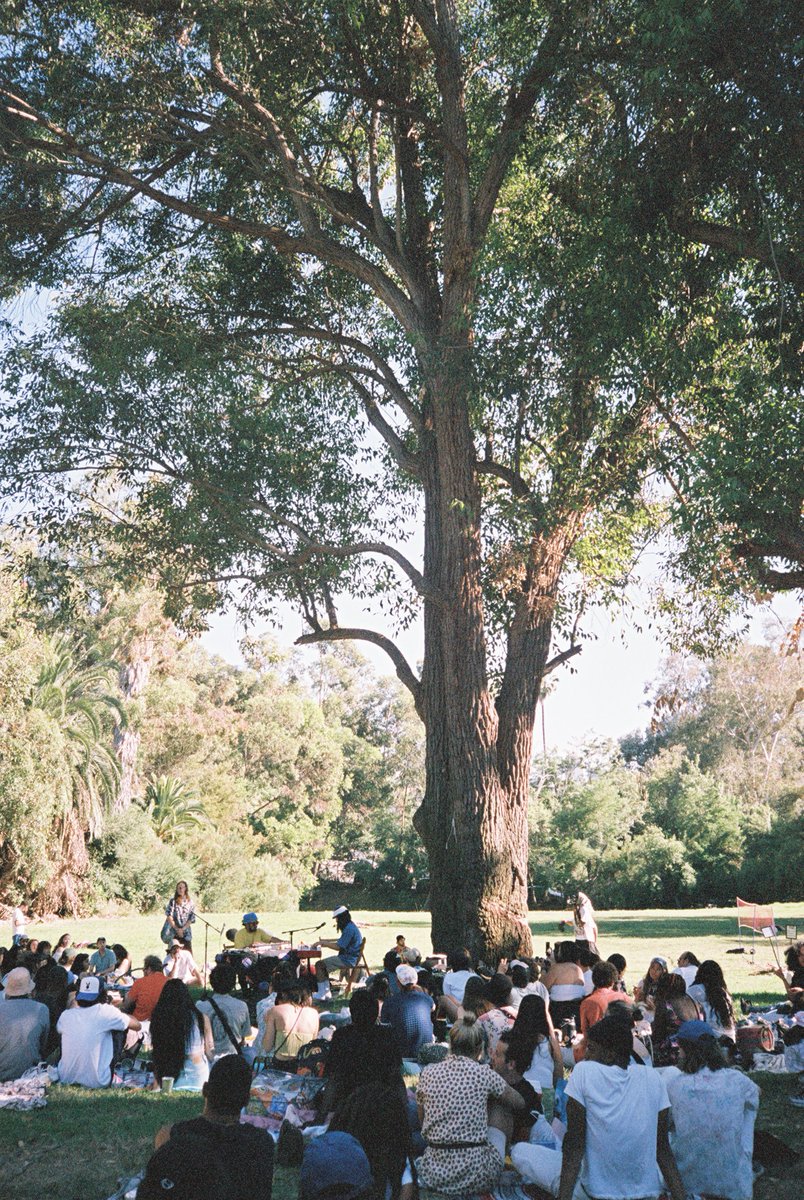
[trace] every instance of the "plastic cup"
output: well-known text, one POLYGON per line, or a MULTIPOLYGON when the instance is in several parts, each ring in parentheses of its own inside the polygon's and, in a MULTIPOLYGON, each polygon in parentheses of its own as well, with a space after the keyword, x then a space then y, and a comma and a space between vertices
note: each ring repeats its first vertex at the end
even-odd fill
POLYGON ((170 1095, 173 1090, 175 1078, 170 1076, 163 1076, 161 1084, 161 1090, 163 1094, 170 1095))
POLYGON ((555 1089, 551 1087, 542 1089, 542 1107, 544 1116, 548 1122, 552 1121, 554 1115, 555 1089))

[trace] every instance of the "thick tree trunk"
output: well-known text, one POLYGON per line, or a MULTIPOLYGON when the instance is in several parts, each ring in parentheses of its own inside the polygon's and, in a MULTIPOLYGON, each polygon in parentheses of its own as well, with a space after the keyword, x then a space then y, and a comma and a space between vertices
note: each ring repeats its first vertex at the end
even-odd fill
POLYGON ((425 648, 420 705, 426 728, 426 791, 414 821, 429 855, 433 947, 442 952, 465 947, 493 968, 500 954, 527 953, 532 949, 527 916, 527 799, 531 741, 527 737, 517 749, 524 766, 503 783, 498 756, 499 717, 489 689, 481 582, 480 499, 473 440, 468 417, 468 353, 444 353, 441 370, 433 375, 426 456, 424 576, 441 598, 425 603, 425 648))

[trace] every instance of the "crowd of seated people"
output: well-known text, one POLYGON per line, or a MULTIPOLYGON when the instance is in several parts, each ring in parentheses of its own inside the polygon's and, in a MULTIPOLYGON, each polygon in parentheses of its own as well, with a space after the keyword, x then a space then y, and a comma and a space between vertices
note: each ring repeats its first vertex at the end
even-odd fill
MULTIPOLYGON (((719 964, 685 951, 675 966, 657 954, 629 996, 624 957, 615 953, 605 962, 590 943, 559 942, 549 962, 519 958, 489 971, 462 949, 450 953, 444 977, 401 940, 384 957, 382 970, 353 991, 337 1025, 327 1024, 315 997, 321 981, 304 981, 292 965, 280 963, 255 1010, 236 996, 236 971, 224 961, 210 973, 211 997, 196 1001, 175 963, 189 948, 172 946, 164 960, 149 954, 135 980, 126 947, 101 939, 82 956, 65 935, 55 945, 20 941, 0 956, 0 1084, 50 1058, 61 1083, 90 1088, 109 1087, 122 1050, 148 1034, 147 1052, 155 1089, 201 1092, 204 1108, 197 1118, 160 1131, 138 1196, 155 1196, 161 1179, 178 1183, 194 1170, 207 1182, 206 1195, 270 1197, 274 1149, 269 1135, 239 1123, 254 1067, 294 1072, 312 1043, 325 1043, 318 1132, 303 1153, 300 1192, 312 1200, 324 1180, 351 1174, 365 1184, 365 1198, 412 1200, 420 1183, 443 1195, 470 1195, 495 1189, 508 1160, 524 1182, 566 1200, 580 1187, 590 1196, 656 1197, 719 1196, 726 1200, 752 1200, 751 1142, 760 1091, 730 1058, 737 1031, 735 1007, 719 964), (562 1093, 562 1121, 549 1122, 557 1091, 562 1093)), ((789 955, 795 966, 785 990, 795 1011, 804 947, 789 955)))

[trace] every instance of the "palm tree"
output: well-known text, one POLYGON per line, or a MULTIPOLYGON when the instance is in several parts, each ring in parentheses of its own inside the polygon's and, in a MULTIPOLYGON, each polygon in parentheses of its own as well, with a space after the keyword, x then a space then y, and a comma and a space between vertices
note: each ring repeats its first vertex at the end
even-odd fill
POLYGON ((150 818, 155 834, 163 841, 173 843, 178 833, 191 828, 201 826, 209 821, 203 806, 181 780, 170 776, 163 775, 148 780, 142 802, 142 806, 150 818))
POLYGON ((50 639, 49 652, 28 699, 29 706, 43 710, 55 721, 65 736, 69 751, 70 789, 65 795, 62 816, 54 832, 53 846, 54 876, 38 898, 42 906, 58 912, 68 908, 77 913, 81 902, 81 880, 88 868, 87 837, 97 836, 116 795, 120 773, 112 742, 112 726, 127 724, 125 708, 111 690, 117 673, 116 664, 60 634, 50 639))

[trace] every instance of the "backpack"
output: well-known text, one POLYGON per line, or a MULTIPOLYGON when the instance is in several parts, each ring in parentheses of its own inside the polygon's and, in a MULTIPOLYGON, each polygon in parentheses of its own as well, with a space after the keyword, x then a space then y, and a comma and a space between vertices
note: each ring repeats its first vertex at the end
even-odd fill
POLYGON ((323 1078, 330 1045, 328 1039, 318 1038, 301 1047, 297 1057, 296 1075, 310 1075, 317 1079, 323 1078))

